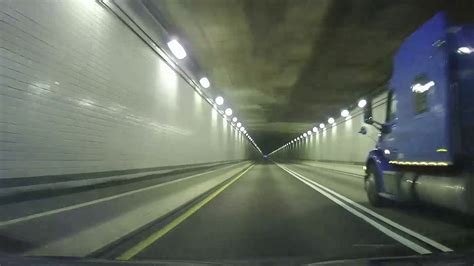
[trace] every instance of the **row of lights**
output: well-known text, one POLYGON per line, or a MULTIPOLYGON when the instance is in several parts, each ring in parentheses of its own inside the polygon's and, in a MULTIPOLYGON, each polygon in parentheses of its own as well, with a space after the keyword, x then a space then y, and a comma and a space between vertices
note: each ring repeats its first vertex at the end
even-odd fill
MULTIPOLYGON (((315 126, 311 129, 313 130, 309 130, 301 135, 283 145, 277 149, 270 153, 270 155, 286 147, 312 135, 313 133, 317 134, 320 128, 320 130, 325 130, 326 126, 323 122, 318 125, 320 127, 315 126)), ((350 119, 350 113, 348 109, 342 109, 340 115, 347 120, 350 119)), ((368 102, 364 99, 360 99, 358 103, 358 107, 361 108, 365 107, 367 103, 368 102)), ((329 117, 327 121, 329 125, 333 125, 335 123, 335 119, 333 117, 329 117)))
MULTIPOLYGON (((237 116, 233 116, 233 110, 227 106, 223 113, 224 115, 231 124, 233 126, 239 130, 243 134, 244 134, 260 153, 262 152, 251 136, 247 132, 247 131, 240 121, 239 123, 237 116)), ((180 43, 176 40, 172 40, 167 43, 170 50, 177 59, 184 59, 187 55, 186 51, 180 43)), ((208 99, 208 101, 212 104, 214 103, 217 110, 219 111, 218 107, 223 105, 225 101, 222 96, 217 96, 214 100, 214 102, 208 99)), ((202 87, 206 89, 210 87, 210 82, 207 77, 203 77, 199 79, 199 83, 202 87)))

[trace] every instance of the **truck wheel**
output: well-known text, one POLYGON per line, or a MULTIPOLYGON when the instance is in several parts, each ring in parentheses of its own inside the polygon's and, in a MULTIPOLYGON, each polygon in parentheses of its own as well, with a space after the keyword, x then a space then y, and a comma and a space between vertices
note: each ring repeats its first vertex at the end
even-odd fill
POLYGON ((375 166, 371 165, 369 165, 367 170, 367 174, 365 178, 365 189, 367 194, 368 200, 372 206, 379 207, 384 206, 385 201, 384 198, 380 197, 377 190, 376 179, 378 179, 378 174, 375 168, 375 166))

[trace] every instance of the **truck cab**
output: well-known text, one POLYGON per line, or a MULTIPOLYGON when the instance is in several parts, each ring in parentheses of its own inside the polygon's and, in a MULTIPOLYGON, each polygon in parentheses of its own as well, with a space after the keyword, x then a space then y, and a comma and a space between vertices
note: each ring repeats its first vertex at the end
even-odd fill
POLYGON ((364 122, 380 130, 379 138, 375 149, 370 152, 366 162, 365 188, 370 202, 374 205, 381 205, 387 199, 399 201, 408 201, 419 200, 433 204, 466 212, 474 211, 474 204, 470 203, 474 189, 474 172, 471 167, 474 156, 474 24, 451 24, 444 12, 440 12, 420 27, 404 41, 395 55, 393 62, 393 71, 388 86, 385 121, 379 122, 372 115, 372 105, 370 99, 364 110, 364 122))

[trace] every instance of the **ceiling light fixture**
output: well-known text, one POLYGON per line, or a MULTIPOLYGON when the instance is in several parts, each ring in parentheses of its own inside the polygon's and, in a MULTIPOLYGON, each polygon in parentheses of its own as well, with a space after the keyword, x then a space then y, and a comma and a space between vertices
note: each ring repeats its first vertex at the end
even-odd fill
POLYGON ((202 77, 199 81, 199 82, 203 88, 208 88, 210 87, 210 83, 208 79, 206 78, 208 77, 202 77))
POLYGON ((177 59, 182 59, 186 57, 187 55, 185 50, 181 44, 176 40, 172 40, 166 44, 168 45, 168 46, 170 50, 174 55, 177 59))
POLYGON ((224 98, 221 96, 217 96, 215 99, 215 103, 218 105, 222 105, 224 102, 224 98))
POLYGON ((341 116, 343 117, 347 117, 349 115, 349 111, 346 109, 345 109, 341 111, 341 116))

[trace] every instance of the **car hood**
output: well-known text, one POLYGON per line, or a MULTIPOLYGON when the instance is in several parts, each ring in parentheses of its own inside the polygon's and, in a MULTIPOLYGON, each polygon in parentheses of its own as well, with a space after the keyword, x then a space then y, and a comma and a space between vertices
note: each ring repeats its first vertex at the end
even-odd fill
POLYGON ((338 260, 322 261, 316 261, 305 258, 294 258, 290 257, 280 258, 265 258, 237 260, 147 260, 123 261, 88 258, 64 257, 28 257, 8 255, 0 255, 0 265, 136 265, 216 265, 315 265, 408 265, 466 265, 464 264, 474 265, 474 252, 464 253, 442 253, 436 254, 415 256, 393 257, 367 258, 338 260))

